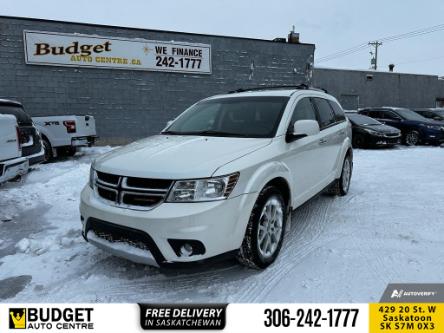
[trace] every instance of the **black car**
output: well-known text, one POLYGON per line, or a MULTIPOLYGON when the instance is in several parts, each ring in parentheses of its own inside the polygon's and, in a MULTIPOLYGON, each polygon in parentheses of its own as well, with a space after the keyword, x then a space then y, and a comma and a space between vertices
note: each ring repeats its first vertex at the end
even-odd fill
POLYGON ((31 117, 25 112, 21 103, 10 100, 0 99, 0 114, 8 114, 16 116, 19 132, 19 137, 22 149, 22 157, 26 157, 29 161, 29 165, 32 165, 43 162, 45 157, 44 150, 39 133, 34 126, 31 117))
POLYGON ((401 137, 401 131, 393 127, 385 125, 374 119, 354 112, 347 112, 346 115, 352 125, 352 143, 354 148, 383 147, 381 146, 390 147, 400 143, 401 137))
POLYGON ((437 122, 441 124, 442 125, 444 125, 444 109, 440 108, 423 108, 419 109, 413 109, 413 111, 424 117, 437 122))
POLYGON ((422 143, 439 145, 444 142, 444 126, 432 120, 426 118, 411 110, 406 108, 388 107, 380 107, 376 108, 367 108, 357 111, 361 114, 374 118, 384 124, 398 128, 402 133, 402 140, 405 145, 413 146, 422 143))

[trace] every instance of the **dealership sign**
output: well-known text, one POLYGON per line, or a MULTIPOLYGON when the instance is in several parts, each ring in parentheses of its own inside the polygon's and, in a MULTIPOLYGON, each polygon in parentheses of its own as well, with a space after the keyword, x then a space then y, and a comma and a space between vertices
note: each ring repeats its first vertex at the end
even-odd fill
POLYGON ((170 42, 139 39, 131 39, 74 34, 32 31, 24 31, 25 55, 26 64, 41 65, 104 68, 188 73, 199 74, 211 74, 211 46, 206 44, 195 44, 183 42, 170 42))

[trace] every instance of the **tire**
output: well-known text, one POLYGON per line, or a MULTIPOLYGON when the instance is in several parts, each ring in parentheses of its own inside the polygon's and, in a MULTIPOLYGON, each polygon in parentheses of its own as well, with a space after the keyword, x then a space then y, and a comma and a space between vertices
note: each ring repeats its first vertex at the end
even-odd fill
POLYGON ((77 151, 77 148, 75 147, 69 146, 68 146, 61 147, 57 149, 59 155, 65 157, 71 157, 75 155, 77 151))
POLYGON ((66 151, 66 156, 67 156, 71 157, 75 155, 77 151, 77 148, 75 147, 67 147, 65 153, 66 151))
POLYGON ((343 164, 340 178, 334 181, 328 192, 333 195, 344 196, 348 194, 349 189, 352 175, 353 167, 353 163, 352 158, 350 153, 348 153, 345 158, 343 164))
POLYGON ((359 134, 355 135, 357 136, 353 136, 352 143, 353 147, 356 148, 363 148, 365 145, 365 141, 363 135, 359 134))
POLYGON ((45 138, 43 138, 43 144, 45 152, 45 162, 48 162, 52 160, 54 156, 53 155, 52 147, 48 140, 45 138))
POLYGON ((409 131, 405 136, 404 141, 407 146, 415 146, 419 144, 419 133, 416 131, 409 131))
POLYGON ((242 245, 237 256, 240 263, 251 268, 260 269, 264 269, 274 262, 278 255, 282 246, 284 237, 288 212, 286 203, 280 191, 275 186, 267 186, 260 193, 251 213, 242 245), (268 218, 269 214, 274 215, 273 219, 268 218), (275 209, 273 214, 273 208, 275 209))

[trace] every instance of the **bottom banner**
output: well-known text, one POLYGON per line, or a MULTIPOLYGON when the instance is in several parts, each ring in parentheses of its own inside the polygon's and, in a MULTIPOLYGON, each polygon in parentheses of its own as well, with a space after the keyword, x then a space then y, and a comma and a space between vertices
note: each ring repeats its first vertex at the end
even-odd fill
POLYGON ((339 332, 343 333, 352 332, 372 333, 383 332, 431 332, 444 333, 444 303, 379 303, 377 304, 0 304, 0 332, 91 332, 118 333, 143 332, 153 330, 167 330, 173 332, 190 331, 256 332, 339 332))

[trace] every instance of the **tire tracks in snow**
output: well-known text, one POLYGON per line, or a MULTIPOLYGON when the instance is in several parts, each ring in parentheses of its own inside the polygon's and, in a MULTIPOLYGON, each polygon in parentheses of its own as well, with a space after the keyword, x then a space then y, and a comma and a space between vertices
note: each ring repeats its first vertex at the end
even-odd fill
POLYGON ((293 212, 291 230, 286 236, 283 249, 275 263, 260 274, 255 279, 255 283, 251 284, 244 292, 239 295, 238 301, 247 302, 257 302, 266 301, 266 297, 271 293, 276 285, 291 271, 303 261, 305 257, 323 245, 318 242, 329 219, 329 214, 332 206, 335 201, 333 197, 325 196, 320 196, 311 200, 293 212))

